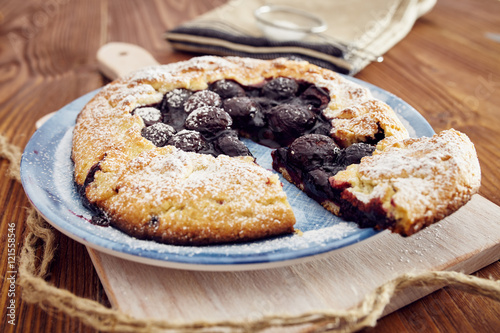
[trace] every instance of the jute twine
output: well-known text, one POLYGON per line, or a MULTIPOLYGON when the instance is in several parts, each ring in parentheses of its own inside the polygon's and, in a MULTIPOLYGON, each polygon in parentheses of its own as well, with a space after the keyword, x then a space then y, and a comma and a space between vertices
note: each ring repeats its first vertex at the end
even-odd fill
MULTIPOLYGON (((22 290, 22 297, 25 302, 37 304, 48 312, 61 312, 80 320, 85 324, 101 331, 136 332, 157 332, 162 331, 179 332, 258 332, 273 327, 288 327, 311 324, 307 332, 353 332, 368 327, 374 326, 395 293, 409 287, 453 287, 466 292, 487 297, 500 302, 500 282, 451 271, 434 271, 415 274, 405 274, 382 285, 369 294, 354 308, 344 311, 331 310, 327 309, 307 312, 299 315, 268 315, 256 320, 201 321, 186 323, 169 321, 158 319, 138 319, 117 310, 108 308, 95 301, 79 297, 66 290, 60 289, 50 284, 45 280, 51 262, 55 253, 54 234, 52 229, 33 207, 30 207, 26 221, 27 232, 20 255, 18 284, 22 290)), ((0 136, 0 156, 10 161, 8 173, 14 179, 20 181, 20 164, 21 152, 18 147, 8 143, 4 136, 0 136)))

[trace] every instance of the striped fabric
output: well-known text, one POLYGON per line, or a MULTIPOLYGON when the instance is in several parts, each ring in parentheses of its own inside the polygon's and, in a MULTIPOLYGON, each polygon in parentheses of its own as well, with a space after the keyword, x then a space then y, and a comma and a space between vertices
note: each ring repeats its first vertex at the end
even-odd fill
POLYGON ((268 59, 279 57, 299 58, 340 73, 354 75, 374 60, 380 60, 380 56, 402 39, 411 29, 415 21, 433 7, 437 0, 307 0, 276 0, 272 1, 256 0, 234 0, 193 20, 166 32, 164 36, 174 49, 204 54, 244 56, 268 59), (265 35, 258 25, 253 14, 261 5, 284 5, 306 11, 323 19, 328 25, 326 32, 311 34, 300 40, 276 40, 265 35))

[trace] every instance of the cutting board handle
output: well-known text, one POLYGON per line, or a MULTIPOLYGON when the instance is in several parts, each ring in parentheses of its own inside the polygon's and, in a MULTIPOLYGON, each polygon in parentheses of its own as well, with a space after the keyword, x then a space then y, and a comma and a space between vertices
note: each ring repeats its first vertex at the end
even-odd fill
POLYGON ((132 44, 120 42, 112 42, 104 45, 97 51, 97 58, 99 69, 105 76, 112 80, 144 67, 157 65, 159 64, 148 51, 139 46, 132 44))

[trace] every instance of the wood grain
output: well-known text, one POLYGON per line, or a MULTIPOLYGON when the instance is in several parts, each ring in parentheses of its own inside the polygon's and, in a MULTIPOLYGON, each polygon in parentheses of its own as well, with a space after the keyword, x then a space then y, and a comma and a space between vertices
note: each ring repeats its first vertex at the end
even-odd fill
MULTIPOLYGON (((448 270, 472 273, 490 263, 500 259, 500 225, 493 221, 500 221, 500 207, 477 195, 464 207, 439 223, 428 228, 414 237, 405 238, 386 232, 344 249, 323 255, 319 258, 291 266, 252 271, 228 272, 202 272, 155 267, 125 260, 93 250, 89 252, 112 305, 137 318, 161 318, 172 321, 233 320, 257 319, 262 316, 280 313, 295 315, 324 309, 347 310, 354 307, 368 294, 381 285, 407 273, 416 273, 424 271, 448 270)), ((394 295, 384 313, 390 313, 432 292, 435 288, 416 286, 404 290, 394 295)), ((288 328, 270 330, 274 332, 297 332, 305 328, 301 326, 300 330, 288 328)))
POLYGON ((500 194, 497 186, 499 179, 495 172, 500 166, 500 150, 493 148, 498 146, 498 140, 500 93, 500 78, 499 61, 500 43, 496 43, 486 37, 486 33, 497 32, 500 24, 499 7, 498 1, 482 1, 479 7, 478 2, 460 1, 460 3, 449 1, 439 1, 435 9, 418 21, 409 36, 402 41, 385 56, 385 61, 380 64, 372 64, 358 75, 360 79, 370 82, 397 95, 414 107, 428 120, 437 132, 452 127, 468 134, 476 146, 481 165, 483 177, 480 193, 497 204, 500 202, 500 194), (410 79, 402 84, 402 75, 410 79))
MULTIPOLYGON (((107 81, 97 72, 96 51, 102 44, 112 41, 121 41, 138 44, 151 52, 157 60, 163 63, 189 58, 189 54, 174 52, 161 37, 161 33, 225 1, 191 1, 77 0, 24 1, 2 0, 0 4, 0 133, 8 137, 11 142, 22 147, 26 144, 34 130, 35 121, 42 116, 103 85, 107 81)), ((500 102, 500 44, 485 37, 488 32, 500 33, 500 2, 495 0, 440 0, 435 8, 418 22, 408 36, 386 54, 384 63, 368 65, 357 77, 398 95, 419 110, 437 131, 453 126, 469 135, 477 148, 483 173, 481 194, 496 204, 500 204, 498 185, 500 178, 500 120, 498 109, 500 102)), ((366 332, 496 332, 500 326, 500 305, 484 298, 445 288, 382 319, 376 327, 366 332)), ((108 304, 106 296, 84 247, 58 233, 58 252, 47 281, 83 296, 108 304)), ((17 289, 16 294, 17 326, 8 325, 3 311, 0 321, 0 332, 95 332, 77 321, 60 314, 48 314, 37 307, 23 302, 17 289)), ((19 250, 25 229, 25 209, 29 204, 20 185, 6 178, 7 162, 0 161, 0 238, 5 245, 8 223, 16 222, 16 239, 19 250)), ((0 250, 1 265, 0 310, 7 306, 6 249, 4 245, 0 250)), ((500 279, 500 262, 478 271, 478 276, 500 279)))

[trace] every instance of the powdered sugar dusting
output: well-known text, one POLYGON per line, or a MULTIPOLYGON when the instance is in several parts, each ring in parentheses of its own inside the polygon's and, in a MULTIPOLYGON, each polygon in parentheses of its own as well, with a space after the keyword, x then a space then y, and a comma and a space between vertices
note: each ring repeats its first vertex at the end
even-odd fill
POLYGON ((183 90, 181 89, 173 89, 173 90, 166 93, 166 97, 169 102, 169 106, 173 108, 179 109, 184 107, 185 98, 185 94, 183 90))
POLYGON ((355 195, 356 199, 366 204, 373 200, 380 199, 386 203, 385 208, 396 214, 398 218, 411 221, 419 219, 439 219, 449 214, 449 210, 453 211, 469 200, 470 196, 478 191, 480 184, 480 169, 474 146, 464 134, 452 129, 440 133, 430 138, 408 139, 394 144, 381 151, 377 151, 373 156, 365 157, 360 164, 350 167, 351 171, 357 169, 357 178, 353 177, 353 187, 347 190, 355 195))
POLYGON ((216 107, 220 106, 222 102, 221 97, 217 94, 209 90, 202 90, 204 91, 199 91, 190 96, 184 104, 185 110, 188 114, 200 108, 208 106, 216 106, 216 107))
POLYGON ((192 153, 174 149, 172 153, 162 154, 152 154, 148 152, 136 158, 123 173, 118 184, 120 191, 118 195, 125 194, 133 196, 135 202, 151 202, 155 205, 159 205, 166 200, 174 198, 180 201, 187 200, 191 201, 204 200, 223 196, 237 201, 240 208, 245 205, 251 206, 265 199, 285 197, 284 193, 272 188, 254 185, 262 185, 269 178, 277 177, 269 171, 262 168, 246 159, 232 158, 222 155, 216 158, 210 155, 192 153), (135 196, 134 193, 141 193, 135 196))
POLYGON ((201 119, 208 116, 210 113, 210 107, 204 106, 196 109, 192 112, 189 115, 186 119, 185 124, 187 127, 191 127, 196 126, 197 120, 197 119, 201 119))
POLYGON ((146 124, 152 124, 160 121, 161 119, 161 114, 160 110, 157 109, 152 107, 142 107, 144 108, 139 108, 135 110, 135 114, 140 116, 146 124))

